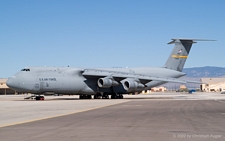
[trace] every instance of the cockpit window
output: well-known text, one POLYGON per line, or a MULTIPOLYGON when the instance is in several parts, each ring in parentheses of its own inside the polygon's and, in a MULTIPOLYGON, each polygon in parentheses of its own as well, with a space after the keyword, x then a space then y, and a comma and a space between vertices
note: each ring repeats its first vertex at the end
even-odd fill
POLYGON ((23 69, 20 71, 30 71, 30 69, 23 69))

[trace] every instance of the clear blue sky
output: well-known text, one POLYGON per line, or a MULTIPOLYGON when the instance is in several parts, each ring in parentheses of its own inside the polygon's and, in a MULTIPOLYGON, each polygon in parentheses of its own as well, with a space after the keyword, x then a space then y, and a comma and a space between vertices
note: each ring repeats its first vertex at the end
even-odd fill
POLYGON ((57 66, 86 67, 90 68, 97 67, 134 67, 163 66, 169 55, 174 45, 167 45, 171 38, 193 38, 214 39, 218 41, 214 42, 199 42, 193 46, 185 67, 216 66, 225 67, 225 0, 219 0, 151 0, 64 0, 0 0, 0 53, 1 57, 0 62, 0 78, 7 78, 26 66, 57 66))

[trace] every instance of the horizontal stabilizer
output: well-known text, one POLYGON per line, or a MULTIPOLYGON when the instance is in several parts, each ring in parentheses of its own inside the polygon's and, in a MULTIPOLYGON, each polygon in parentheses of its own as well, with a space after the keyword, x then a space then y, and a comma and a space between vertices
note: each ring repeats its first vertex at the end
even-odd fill
POLYGON ((215 41, 217 40, 205 39, 195 39, 181 38, 175 38, 171 39, 172 41, 167 44, 171 44, 176 43, 180 41, 184 41, 190 43, 196 43, 196 41, 215 41))

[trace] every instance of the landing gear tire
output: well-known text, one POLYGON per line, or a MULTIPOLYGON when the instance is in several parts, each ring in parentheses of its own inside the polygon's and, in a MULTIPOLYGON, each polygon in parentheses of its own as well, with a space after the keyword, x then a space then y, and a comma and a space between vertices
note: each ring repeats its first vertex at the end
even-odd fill
POLYGON ((102 94, 101 93, 97 93, 94 95, 94 99, 101 99, 102 98, 102 94))
POLYGON ((92 99, 92 96, 90 95, 79 95, 79 99, 92 99))
POLYGON ((87 97, 86 95, 87 99, 92 99, 92 95, 87 95, 87 97))
POLYGON ((117 93, 116 95, 115 93, 111 95, 111 99, 117 99, 117 93))
POLYGON ((118 97, 118 99, 123 99, 123 95, 121 94, 119 94, 118 97))
POLYGON ((79 99, 84 99, 84 96, 83 95, 79 95, 79 99))
POLYGON ((44 96, 41 96, 39 95, 34 98, 37 100, 44 100, 45 99, 44 96))
POLYGON ((103 93, 102 98, 103 99, 109 99, 109 97, 107 93, 103 93))
POLYGON ((111 99, 123 99, 123 95, 121 94, 112 94, 111 97, 111 99))

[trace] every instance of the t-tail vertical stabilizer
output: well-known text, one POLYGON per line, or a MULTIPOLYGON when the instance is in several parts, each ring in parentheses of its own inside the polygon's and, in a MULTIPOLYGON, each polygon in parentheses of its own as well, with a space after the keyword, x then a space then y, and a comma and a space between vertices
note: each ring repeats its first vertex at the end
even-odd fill
POLYGON ((168 43, 169 44, 175 44, 174 48, 171 53, 167 61, 164 66, 166 68, 178 71, 182 71, 187 58, 188 58, 188 54, 189 54, 193 43, 196 43, 196 41, 216 41, 214 40, 195 39, 182 39, 176 38, 178 39, 171 39, 174 40, 168 43))

